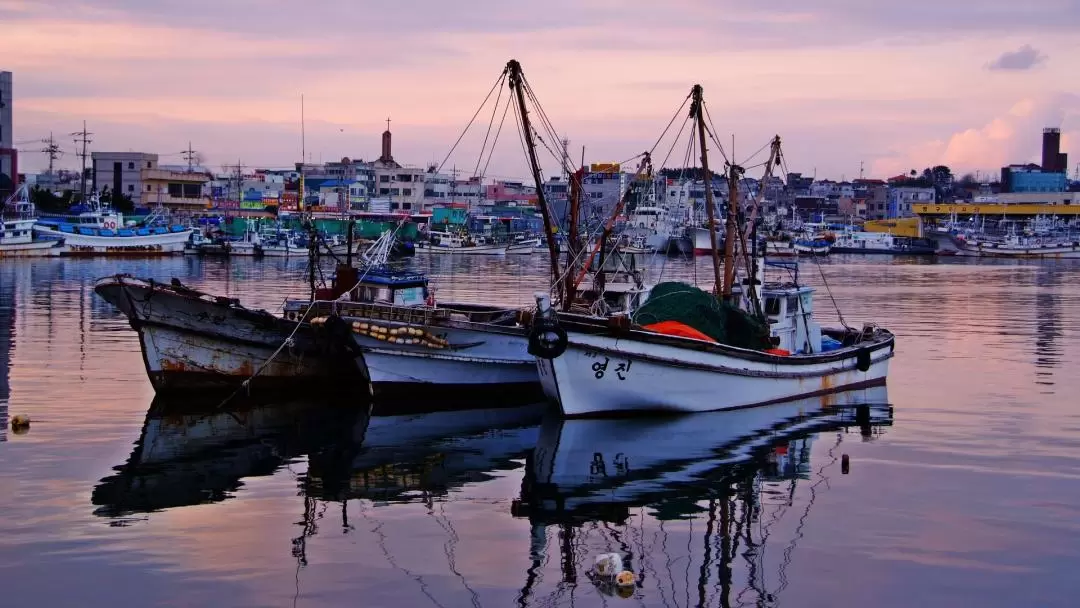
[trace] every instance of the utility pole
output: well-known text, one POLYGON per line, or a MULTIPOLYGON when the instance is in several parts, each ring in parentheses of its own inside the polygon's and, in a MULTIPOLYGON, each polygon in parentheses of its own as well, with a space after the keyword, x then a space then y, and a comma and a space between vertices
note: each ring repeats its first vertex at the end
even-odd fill
POLYGON ((188 173, 192 173, 194 164, 196 160, 198 153, 192 149, 191 143, 189 140, 189 144, 187 149, 181 152, 183 158, 187 161, 188 165, 188 173))
POLYGON ((48 172, 51 188, 55 161, 62 155, 62 151, 60 147, 55 141, 51 131, 49 137, 42 140, 45 145, 46 146, 39 151, 46 155, 48 159, 48 172))
POLYGON ((859 179, 862 180, 864 176, 864 162, 860 161, 859 179))
POLYGON ((82 162, 82 166, 80 178, 80 203, 86 200, 86 171, 87 149, 88 144, 94 141, 89 137, 94 134, 86 130, 86 121, 83 121, 83 131, 70 133, 75 143, 81 145, 81 150, 76 153, 80 156, 82 162))

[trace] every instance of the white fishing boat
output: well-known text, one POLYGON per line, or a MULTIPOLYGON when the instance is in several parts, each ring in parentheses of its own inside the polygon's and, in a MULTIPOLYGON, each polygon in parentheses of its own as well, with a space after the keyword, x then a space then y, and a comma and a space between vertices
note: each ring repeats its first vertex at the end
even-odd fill
POLYGON ((320 304, 311 312, 309 300, 288 299, 285 305, 285 317, 291 320, 336 313, 352 327, 355 343, 359 346, 375 395, 380 398, 396 394, 416 397, 425 393, 436 398, 456 389, 479 397, 483 392, 499 394, 517 392, 542 397, 535 361, 527 351, 527 335, 518 320, 518 310, 508 307, 436 302, 424 274, 390 267, 388 260, 395 236, 387 230, 364 256, 362 269, 355 269, 347 265, 339 266, 330 291, 317 299, 334 301, 320 304))
POLYGON ((533 237, 529 238, 521 236, 517 236, 506 246, 506 254, 511 255, 531 255, 533 252, 543 248, 543 243, 541 237, 533 237))
POLYGON ((507 245, 488 243, 484 237, 474 237, 470 235, 460 235, 448 232, 430 231, 428 240, 421 240, 415 243, 417 253, 468 255, 488 255, 501 256, 507 254, 507 245))
POLYGON ((291 231, 280 229, 269 229, 260 234, 258 251, 265 257, 295 257, 308 255, 308 248, 302 244, 298 235, 291 231))
POLYGON ((821 238, 798 238, 792 241, 793 248, 796 253, 806 255, 829 255, 832 245, 829 241, 821 238))
MULTIPOLYGON (((605 316, 555 312, 548 293, 537 294, 537 312, 532 320, 530 350, 536 357, 545 394, 568 416, 614 415, 648 411, 699 412, 744 408, 885 383, 894 347, 893 334, 869 324, 862 329, 822 329, 813 319, 813 289, 801 284, 792 268, 779 267, 790 275, 768 282, 764 263, 737 245, 745 243, 758 212, 755 200, 746 230, 739 225, 739 183, 744 169, 731 164, 728 176, 730 205, 725 240, 729 245, 721 269, 718 252, 713 253, 716 297, 686 285, 670 283, 653 288, 646 305, 631 315, 605 316), (737 276, 736 259, 744 269, 744 281, 737 276)), ((700 142, 706 141, 700 85, 691 92, 700 142)), ((780 137, 774 138, 764 174, 767 181, 780 157, 780 137)), ((710 227, 717 226, 711 189, 705 190, 710 227)), ((702 168, 709 174, 705 144, 701 142, 702 168)), ((529 147, 530 161, 535 165, 535 150, 529 147)))
POLYGON ((869 232, 858 230, 844 230, 835 234, 835 239, 831 248, 831 253, 876 254, 893 255, 932 255, 935 251, 936 247, 926 239, 916 239, 908 237, 898 237, 886 232, 869 232))
POLYGON ((179 224, 165 224, 160 221, 156 214, 140 225, 126 225, 122 214, 113 210, 95 195, 88 198, 87 210, 73 216, 39 217, 33 229, 36 234, 42 237, 64 240, 61 255, 166 255, 182 253, 192 234, 192 229, 179 224))
POLYGON ((794 241, 787 239, 781 239, 767 238, 763 241, 764 247, 764 253, 766 257, 793 257, 798 255, 794 241))
POLYGON ((238 256, 249 257, 262 255, 262 240, 259 232, 253 229, 249 226, 238 240, 229 240, 229 256, 238 256))
POLYGON ((1063 259, 1080 258, 1080 240, 1067 237, 1041 236, 1031 236, 1012 233, 1000 239, 976 236, 972 238, 955 238, 957 256, 969 257, 1028 258, 1059 258, 1063 259))
POLYGON ((35 238, 33 227, 36 221, 34 205, 30 200, 27 185, 22 185, 0 208, 0 258, 11 257, 43 257, 59 255, 62 249, 63 238, 35 238))

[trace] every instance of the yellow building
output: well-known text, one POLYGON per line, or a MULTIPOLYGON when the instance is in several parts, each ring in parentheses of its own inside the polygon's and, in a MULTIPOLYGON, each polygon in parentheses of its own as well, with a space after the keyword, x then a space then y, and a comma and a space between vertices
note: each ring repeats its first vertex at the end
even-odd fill
POLYGON ((203 194, 203 188, 210 178, 206 173, 172 171, 164 169, 154 168, 141 170, 142 196, 142 205, 152 207, 161 205, 174 211, 198 211, 210 207, 210 198, 203 194))

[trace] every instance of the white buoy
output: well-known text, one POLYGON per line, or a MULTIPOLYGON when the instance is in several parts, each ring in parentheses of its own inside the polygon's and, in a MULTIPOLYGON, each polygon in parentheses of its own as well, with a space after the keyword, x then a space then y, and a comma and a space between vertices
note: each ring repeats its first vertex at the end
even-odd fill
POLYGON ((618 553, 606 553, 597 556, 594 561, 594 571, 598 576, 610 578, 615 576, 624 570, 622 558, 618 553))

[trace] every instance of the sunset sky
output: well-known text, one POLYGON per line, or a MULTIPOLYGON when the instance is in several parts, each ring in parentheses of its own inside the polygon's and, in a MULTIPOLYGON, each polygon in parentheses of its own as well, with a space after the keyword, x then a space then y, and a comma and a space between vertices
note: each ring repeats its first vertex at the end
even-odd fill
MULTIPOLYGON (((213 171, 238 160, 249 166, 287 167, 301 158, 300 95, 305 99, 306 147, 312 161, 378 157, 379 134, 391 116, 397 161, 418 166, 443 159, 509 58, 518 58, 554 125, 570 139, 575 158, 585 145, 587 162, 624 160, 652 145, 694 82, 702 83, 717 131, 750 153, 776 132, 784 138, 789 169, 825 177, 854 179, 863 160, 867 176, 883 177, 944 162, 958 171, 997 171, 1002 164, 1038 160, 1043 126, 1061 127, 1072 170, 1080 160, 1080 0, 776 0, 752 3, 723 0, 548 0, 541 2, 470 0, 466 2, 329 0, 0 0, 0 69, 15 72, 15 137, 25 171, 41 170, 46 160, 32 141, 54 133, 66 151, 62 166, 77 166, 71 135, 86 119, 95 150, 159 152, 162 163, 179 163, 189 140, 213 171)), ((501 139, 490 174, 509 177, 527 176, 517 137, 501 139)), ((469 136, 449 162, 472 170, 487 121, 484 117, 478 137, 469 136)))

